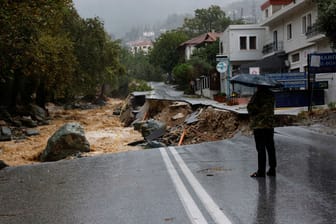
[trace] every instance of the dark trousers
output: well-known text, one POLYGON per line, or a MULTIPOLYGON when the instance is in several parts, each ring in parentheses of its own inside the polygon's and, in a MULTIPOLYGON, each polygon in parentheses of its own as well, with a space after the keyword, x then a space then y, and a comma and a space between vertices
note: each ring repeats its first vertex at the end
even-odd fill
POLYGON ((268 128, 266 129, 255 129, 253 130, 255 139, 256 149, 258 153, 258 171, 256 171, 260 174, 265 174, 266 164, 266 150, 267 150, 269 165, 271 169, 275 169, 276 167, 276 155, 274 143, 274 129, 272 128, 268 128))

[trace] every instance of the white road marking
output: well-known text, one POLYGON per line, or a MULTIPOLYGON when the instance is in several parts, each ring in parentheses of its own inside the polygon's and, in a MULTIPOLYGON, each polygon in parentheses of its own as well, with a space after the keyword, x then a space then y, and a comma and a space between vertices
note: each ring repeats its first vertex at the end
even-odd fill
POLYGON ((192 173, 183 160, 174 147, 169 147, 169 148, 175 159, 179 165, 182 171, 197 195, 202 202, 206 209, 217 224, 231 224, 231 222, 227 217, 220 209, 219 207, 205 190, 192 173))
POLYGON ((181 201, 192 224, 208 224, 202 213, 198 207, 183 183, 181 179, 173 165, 166 151, 166 149, 160 147, 160 151, 163 159, 165 163, 167 169, 174 184, 177 192, 181 201))

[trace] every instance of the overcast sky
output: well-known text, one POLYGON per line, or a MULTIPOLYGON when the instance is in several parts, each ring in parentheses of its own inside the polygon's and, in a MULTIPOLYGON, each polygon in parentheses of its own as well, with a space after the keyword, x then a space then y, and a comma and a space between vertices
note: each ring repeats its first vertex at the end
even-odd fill
POLYGON ((238 0, 73 0, 75 7, 82 18, 91 18, 97 16, 101 18, 104 21, 106 30, 110 33, 117 36, 119 38, 133 27, 144 25, 152 25, 158 22, 164 21, 167 17, 169 15, 176 13, 178 14, 193 13, 195 9, 203 8, 207 8, 213 5, 218 5, 222 7, 238 0))

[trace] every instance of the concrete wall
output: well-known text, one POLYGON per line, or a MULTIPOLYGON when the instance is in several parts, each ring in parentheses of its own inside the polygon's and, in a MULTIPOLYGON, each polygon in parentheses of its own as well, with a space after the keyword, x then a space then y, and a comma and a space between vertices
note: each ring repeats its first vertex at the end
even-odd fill
POLYGON ((230 25, 224 32, 222 36, 220 37, 220 41, 222 45, 223 52, 221 54, 229 56, 230 61, 253 61, 258 60, 262 58, 262 48, 265 41, 264 40, 265 32, 266 28, 258 25, 230 25), (255 35, 256 39, 256 49, 250 49, 248 38, 255 35), (240 37, 247 37, 247 49, 241 50, 240 47, 240 37))
POLYGON ((192 55, 194 50, 196 49, 195 46, 191 45, 187 45, 189 46, 186 46, 185 51, 185 59, 188 60, 191 58, 191 54, 192 55))
POLYGON ((316 81, 328 81, 328 89, 325 90, 325 103, 327 104, 332 102, 336 102, 336 73, 331 73, 327 74, 317 74, 316 77, 316 81))
POLYGON ((218 92, 219 91, 215 91, 208 89, 210 88, 207 88, 202 90, 202 95, 201 94, 201 90, 199 90, 195 92, 197 95, 205 97, 206 98, 213 99, 213 95, 217 94, 218 92))

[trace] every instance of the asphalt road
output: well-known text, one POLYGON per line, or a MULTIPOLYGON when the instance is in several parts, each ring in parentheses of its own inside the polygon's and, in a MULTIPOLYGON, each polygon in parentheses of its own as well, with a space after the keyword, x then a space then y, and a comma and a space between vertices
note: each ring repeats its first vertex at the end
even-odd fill
POLYGON ((162 148, 61 161, 28 166, 12 167, 0 171, 0 224, 44 223, 118 224, 199 223, 285 223, 311 224, 322 223, 336 223, 336 153, 335 149, 336 137, 312 132, 305 128, 295 127, 276 128, 275 138, 278 160, 278 169, 277 176, 257 179, 250 178, 249 174, 256 169, 256 154, 252 137, 239 135, 230 140, 179 147, 162 148))

